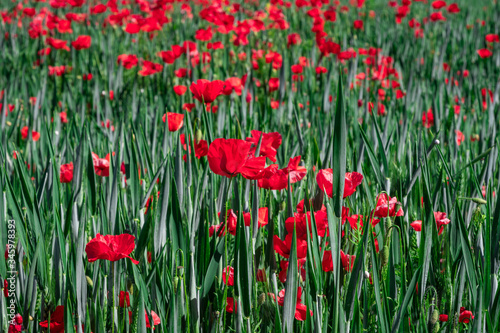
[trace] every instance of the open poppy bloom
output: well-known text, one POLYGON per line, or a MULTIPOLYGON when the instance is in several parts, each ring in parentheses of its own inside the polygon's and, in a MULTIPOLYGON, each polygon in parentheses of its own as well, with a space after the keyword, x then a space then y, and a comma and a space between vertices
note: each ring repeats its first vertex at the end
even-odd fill
POLYGON ((259 179, 265 166, 265 157, 252 157, 251 153, 249 155, 252 144, 239 139, 229 139, 217 138, 210 144, 207 155, 210 169, 216 174, 230 178, 234 177, 240 174, 247 179, 259 179))
POLYGON ((299 165, 302 156, 297 156, 290 159, 287 167, 282 169, 278 169, 278 164, 273 164, 268 167, 264 170, 262 178, 258 180, 258 186, 261 188, 273 190, 282 190, 288 187, 288 178, 291 184, 295 183, 303 179, 307 173, 307 169, 304 167, 299 165))
MULTIPOLYGON (((301 321, 305 321, 307 316, 307 307, 304 303, 303 305, 301 298, 302 294, 302 288, 298 286, 297 290, 297 294, 296 305, 295 314, 294 316, 296 320, 301 321)), ((277 300, 277 301, 280 306, 284 306, 284 304, 286 289, 281 289, 278 295, 277 300)), ((313 313, 312 310, 310 310, 310 314, 312 317, 313 313)), ((275 298, 274 294, 269 294, 274 298, 275 298)))
POLYGON ((93 262, 97 260, 102 259, 114 262, 124 258, 128 258, 135 264, 139 264, 139 262, 130 257, 130 253, 134 250, 135 246, 134 239, 136 238, 132 235, 127 234, 115 235, 108 235, 104 236, 98 233, 94 239, 87 243, 85 250, 88 258, 88 262, 93 262))
POLYGON ((422 222, 421 220, 417 220, 411 223, 410 222, 410 226, 417 232, 420 232, 422 227, 422 222))
MULTIPOLYGON (((293 235, 292 233, 288 233, 285 237, 285 241, 283 241, 276 235, 274 235, 274 250, 284 258, 289 258, 291 250, 292 241, 293 235)), ((302 239, 297 236, 297 258, 301 259, 306 258, 307 250, 307 239, 302 239)))
POLYGON ((401 206, 401 204, 397 202, 397 197, 390 197, 385 193, 380 193, 377 198, 377 203, 376 207, 374 211, 374 216, 382 218, 386 217, 403 216, 404 213, 401 207, 396 211, 397 206, 401 206))
MULTIPOLYGON (((25 140, 29 137, 28 136, 29 131, 28 126, 24 126, 21 130, 21 135, 24 140, 25 140)), ((32 133, 32 137, 33 141, 37 142, 40 138, 40 133, 37 132, 33 130, 32 133)))
POLYGON ((180 114, 171 112, 166 112, 168 113, 164 114, 162 119, 165 124, 166 121, 168 116, 168 127, 170 132, 175 132, 179 130, 183 125, 184 114, 180 114))
MULTIPOLYGON (((195 140, 194 143, 195 157, 199 159, 204 156, 208 155, 208 145, 206 140, 198 140, 200 141, 195 140)), ((184 150, 188 150, 189 147, 189 152, 191 152, 191 146, 188 147, 188 143, 187 143, 185 138, 185 134, 180 134, 180 140, 184 150)), ((184 161, 187 161, 187 158, 185 154, 183 157, 184 161)))
POLYGON ((444 226, 450 223, 451 221, 446 217, 446 213, 442 212, 434 212, 434 216, 436 223, 436 224, 438 231, 438 235, 440 235, 442 234, 444 230, 444 226))
POLYGON ((77 39, 71 43, 74 49, 78 50, 86 49, 90 48, 91 44, 91 36, 86 35, 82 35, 77 37, 77 39))
MULTIPOLYGON (((345 254, 341 249, 340 253, 340 257, 343 268, 348 272, 351 272, 354 264, 355 259, 356 255, 351 255, 345 254)), ((328 250, 324 252, 322 263, 322 269, 326 272, 333 271, 333 267, 332 252, 328 250)))
POLYGON ((138 60, 137 56, 132 54, 130 55, 126 54, 122 54, 117 57, 117 63, 122 65, 124 68, 129 69, 133 68, 133 67, 137 66, 138 62, 138 60))
POLYGON ((72 181, 73 177, 73 162, 69 162, 71 163, 61 165, 60 168, 60 182, 63 183, 68 183, 72 181))
POLYGON ((185 94, 187 90, 187 87, 183 85, 177 85, 173 87, 174 91, 177 95, 181 96, 185 94))
POLYGON ((467 310, 463 307, 462 306, 460 310, 459 321, 460 323, 464 323, 466 324, 470 323, 470 321, 474 319, 474 316, 472 312, 473 311, 467 310))
POLYGON ((251 135, 253 136, 245 138, 247 142, 253 143, 253 147, 250 153, 254 154, 256 150, 262 135, 262 140, 259 152, 259 156, 264 156, 270 159, 271 161, 276 162, 276 158, 277 150, 280 146, 282 142, 282 137, 280 133, 276 132, 269 133, 265 133, 256 130, 251 130, 251 135))
POLYGON ((57 306, 55 310, 50 316, 50 322, 49 324, 49 320, 44 321, 39 324, 42 328, 49 329, 50 329, 50 332, 57 333, 64 332, 64 306, 57 306))
MULTIPOLYGON (((260 207, 258 211, 258 227, 260 228, 268 224, 268 208, 266 207, 260 207)), ((251 224, 251 213, 249 212, 243 213, 244 222, 245 226, 250 226, 251 224)))
MULTIPOLYGON (((151 311, 151 316, 153 320, 153 329, 155 329, 154 327, 155 325, 159 325, 161 322, 161 320, 159 316, 153 311, 151 311)), ((144 310, 145 316, 146 327, 149 328, 151 328, 149 317, 147 314, 146 310, 144 310)), ((130 311, 128 312, 129 316, 129 322, 130 326, 133 322, 132 313, 132 311, 130 311)))
MULTIPOLYGON (((231 209, 230 208, 227 212, 226 218, 225 222, 215 225, 209 227, 209 236, 212 237, 215 233, 220 237, 224 235, 225 235, 225 233, 226 225, 229 232, 231 235, 236 236, 237 226, 237 216, 235 212, 231 209)), ((220 216, 220 211, 218 214, 219 218, 220 216)))
POLYGON ((109 176, 110 158, 109 152, 104 159, 100 158, 97 154, 93 153, 92 152, 93 163, 95 172, 98 176, 107 177, 109 176))
POLYGON ((200 79, 190 85, 190 90, 193 95, 193 97, 202 103, 208 104, 213 102, 222 92, 224 87, 224 81, 219 80, 209 81, 205 79, 200 79))
MULTIPOLYGON (((331 198, 333 197, 333 173, 332 169, 323 169, 318 172, 316 179, 319 188, 322 190, 331 198)), ((355 172, 349 172, 345 174, 344 192, 343 197, 344 199, 353 194, 361 183, 363 179, 363 175, 359 173, 355 172)))
POLYGON ((482 58, 484 58, 482 59, 488 58, 492 56, 492 52, 488 49, 479 49, 478 51, 477 49, 477 54, 482 58))

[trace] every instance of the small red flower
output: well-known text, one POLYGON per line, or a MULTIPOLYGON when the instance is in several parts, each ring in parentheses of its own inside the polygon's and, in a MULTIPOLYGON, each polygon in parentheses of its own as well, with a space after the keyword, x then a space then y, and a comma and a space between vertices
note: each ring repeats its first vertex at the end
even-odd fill
POLYGON ((125 258, 129 258, 134 264, 138 264, 140 262, 130 257, 130 253, 134 250, 135 246, 134 242, 135 238, 134 236, 128 234, 114 235, 108 235, 104 236, 98 233, 94 239, 93 239, 87 244, 85 249, 89 262, 93 262, 100 259, 107 260, 113 262, 125 258))
POLYGON ((60 167, 60 182, 63 183, 68 183, 72 181, 73 177, 73 162, 71 162, 67 164, 62 164, 60 167))
POLYGON ((119 300, 119 307, 124 308, 130 307, 130 300, 129 293, 125 291, 120 291, 119 300))
POLYGON ((229 286, 234 286, 234 268, 230 266, 225 267, 223 270, 222 276, 224 284, 228 285, 229 286))
POLYGON ((387 193, 382 193, 378 195, 377 204, 374 212, 374 216, 382 218, 390 216, 390 217, 397 216, 403 216, 404 213, 401 207, 396 211, 397 206, 401 206, 401 204, 397 202, 397 198, 388 196, 387 193))
POLYGON ((171 132, 175 132, 179 130, 183 125, 184 114, 173 113, 171 112, 166 112, 168 113, 164 114, 162 119, 165 124, 166 121, 168 116, 168 123, 169 131, 171 132))
POLYGON ((472 320, 474 319, 474 315, 473 314, 470 310, 466 310, 466 309, 462 307, 460 310, 459 321, 460 323, 464 323, 467 324, 472 320))
POLYGON ((137 66, 138 62, 138 60, 137 56, 132 54, 130 55, 126 54, 122 54, 117 57, 117 64, 121 64, 124 68, 129 69, 133 68, 133 67, 137 66))
MULTIPOLYGON (((22 138, 25 140, 28 138, 28 132, 29 130, 27 126, 26 126, 22 128, 21 131, 22 138)), ((32 140, 36 142, 37 141, 40 139, 40 133, 37 132, 33 130, 32 133, 32 140)))
POLYGON ((444 314, 440 314, 439 317, 439 321, 444 322, 448 322, 448 315, 444 314))

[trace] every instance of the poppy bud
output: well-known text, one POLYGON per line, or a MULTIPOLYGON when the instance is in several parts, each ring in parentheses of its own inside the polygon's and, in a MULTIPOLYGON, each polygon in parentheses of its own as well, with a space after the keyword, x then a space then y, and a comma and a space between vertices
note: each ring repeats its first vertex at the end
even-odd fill
POLYGON ((178 277, 182 278, 184 273, 184 267, 182 266, 178 266, 177 269, 178 277))
POLYGON ((438 323, 437 322, 433 328, 433 331, 431 332, 436 333, 440 331, 440 324, 438 323))
POLYGON ((478 204, 487 204, 487 201, 481 198, 480 198, 474 197, 476 198, 472 198, 472 201, 478 204))
POLYGON ((286 202, 284 201, 282 201, 280 207, 280 211, 284 211, 286 208, 286 202))
POLYGON ((177 291, 177 289, 179 281, 179 277, 177 275, 174 279, 174 287, 173 285, 174 293, 178 292, 177 291))
POLYGON ((195 138, 196 142, 200 142, 198 141, 202 140, 203 134, 201 130, 199 128, 196 132, 196 136, 195 138))
POLYGON ((433 312, 431 317, 430 320, 431 325, 435 325, 438 321, 439 317, 439 312, 436 308, 433 312))
POLYGON ((86 276, 87 283, 92 289, 93 287, 93 283, 92 279, 88 276, 86 276))

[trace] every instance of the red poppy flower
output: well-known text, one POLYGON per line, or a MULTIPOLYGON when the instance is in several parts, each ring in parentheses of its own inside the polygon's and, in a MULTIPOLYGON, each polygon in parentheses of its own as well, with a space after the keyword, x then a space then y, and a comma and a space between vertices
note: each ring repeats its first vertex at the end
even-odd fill
POLYGON ((142 63, 142 67, 138 74, 142 76, 148 76, 162 71, 163 69, 163 65, 149 61, 143 59, 142 63))
POLYGON ((88 49, 91 45, 91 36, 85 35, 80 35, 76 40, 71 43, 74 49, 75 48, 77 50, 88 49))
POLYGON ((449 13, 459 13, 460 11, 460 9, 458 5, 459 4, 453 3, 447 8, 449 9, 447 9, 449 13))
POLYGON ((90 9, 91 14, 98 14, 103 13, 107 10, 107 6, 106 6, 102 4, 98 4, 94 6, 90 9))
MULTIPOLYGON (((345 254, 341 249, 340 253, 340 257, 343 268, 348 272, 351 272, 355 261, 355 255, 349 255, 345 254)), ((332 252, 328 250, 324 251, 322 263, 322 267, 323 271, 328 272, 333 271, 333 267, 332 252)))
POLYGON ((230 266, 227 266, 227 267, 223 269, 222 277, 223 279, 223 283, 229 286, 234 286, 234 268, 230 266))
POLYGON ((230 178, 234 177, 241 173, 246 179, 257 179, 261 177, 261 174, 265 166, 265 157, 252 157, 250 153, 249 155, 252 144, 239 139, 226 139, 220 138, 214 140, 210 145, 208 151, 208 160, 210 169, 216 174, 230 178))
POLYGON ((434 124, 434 117, 433 112, 431 107, 428 111, 423 113, 422 117, 422 121, 423 125, 425 128, 429 128, 433 126, 434 124))
POLYGON ((200 79, 195 83, 193 82, 190 87, 190 91, 192 92, 194 98, 203 103, 207 104, 211 103, 221 94, 224 87, 224 82, 220 80, 209 81, 204 79, 200 79))
POLYGON ((444 322, 448 322, 448 315, 444 314, 440 314, 439 317, 439 321, 444 322))
POLYGON ((446 225, 450 223, 451 221, 446 217, 446 213, 442 212, 434 212, 434 216, 435 218, 436 224, 438 231, 438 235, 440 235, 443 233, 444 229, 444 225, 446 225))
POLYGON ((353 24, 354 29, 361 30, 363 29, 363 21, 361 20, 355 20, 353 24))
POLYGON ((460 310, 459 321, 460 323, 464 323, 467 324, 472 320, 474 319, 474 315, 473 314, 470 310, 466 310, 466 309, 462 307, 460 310))
POLYGON ((411 223, 410 222, 410 226, 417 232, 420 232, 421 230, 422 225, 422 221, 421 220, 417 220, 411 223))
POLYGON ((165 124, 166 120, 166 119, 168 115, 168 123, 169 131, 171 132, 175 132, 179 130, 183 125, 184 114, 173 113, 171 112, 166 112, 168 113, 164 114, 162 119, 165 124))
POLYGON ((279 78, 270 78, 268 83, 269 91, 270 93, 274 91, 278 90, 278 89, 280 85, 279 78))
MULTIPOLYGON (((296 307, 294 316, 296 320, 301 321, 305 321, 307 316, 307 309, 306 305, 303 304, 301 299, 302 293, 302 288, 298 286, 297 290, 296 307)), ((280 306, 284 306, 284 302, 286 291, 285 289, 281 289, 278 295, 277 301, 280 306)), ((311 317, 313 313, 311 309, 309 312, 311 317)), ((274 294, 270 294, 271 297, 275 298, 274 294)))
POLYGON ((138 65, 138 60, 137 56, 132 54, 130 55, 126 54, 122 54, 117 57, 117 64, 120 64, 127 69, 130 69, 138 65))
POLYGON ((498 34, 488 34, 485 36, 485 40, 488 42, 492 43, 496 43, 500 42, 500 40, 498 34))
POLYGON ((437 1, 432 2, 432 7, 435 9, 440 9, 446 6, 446 2, 441 0, 437 0, 437 1))
POLYGON ((442 12, 438 11, 440 12, 435 12, 430 15, 431 22, 432 21, 434 22, 439 21, 446 21, 446 19, 443 15, 442 12))
POLYGON ((120 291, 119 300, 119 307, 124 308, 130 307, 130 300, 129 293, 125 291, 120 291))
POLYGON ((200 41, 209 41, 212 39, 213 35, 211 26, 210 26, 206 29, 198 29, 195 34, 195 39, 199 40, 200 41))
POLYGON ((492 56, 492 52, 488 49, 479 49, 478 51, 477 49, 477 54, 482 58, 484 58, 482 59, 488 58, 492 56))
POLYGON ((227 297, 226 301, 227 303, 226 308, 226 312, 230 313, 237 312, 237 305, 232 297, 227 297))
MULTIPOLYGON (((151 316, 153 320, 153 328, 155 325, 159 325, 161 322, 161 320, 159 316, 153 311, 151 311, 151 316)), ((149 316, 147 316, 147 313, 145 309, 145 314, 146 326, 147 328, 151 328, 151 325, 149 320, 149 316)))
MULTIPOLYGON (((285 237, 285 241, 283 241, 276 235, 274 235, 274 250, 284 258, 289 258, 291 250, 292 238, 293 237, 291 233, 288 233, 285 237)), ((306 258, 307 250, 307 239, 297 237, 297 257, 300 259, 306 258)))
POLYGON ((260 140, 261 135, 262 136, 262 140, 259 152, 259 156, 263 156, 269 158, 271 161, 276 162, 276 158, 277 150, 280 146, 282 142, 282 138, 281 134, 277 132, 265 133, 256 130, 252 130, 251 133, 252 136, 246 138, 246 141, 253 144, 250 154, 254 154, 260 140))
POLYGON ((93 153, 92 154, 93 161, 95 172, 98 176, 107 177, 109 176, 109 166, 110 156, 108 153, 104 159, 100 158, 97 154, 93 153))
MULTIPOLYGON (((194 143, 195 157, 199 159, 204 156, 208 155, 208 145, 206 140, 202 140, 196 141, 195 139, 194 143)), ((180 140, 184 150, 188 150, 188 146, 187 143, 185 139, 185 134, 180 134, 180 140)), ((187 159, 185 154, 183 157, 184 161, 188 160, 187 159)), ((189 145, 189 152, 191 152, 191 148, 189 145)))
POLYGON ((282 169, 278 169, 278 164, 273 164, 266 168, 263 173, 261 179, 258 180, 258 186, 261 188, 273 190, 282 190, 288 187, 288 180, 290 177, 290 184, 295 183, 303 179, 307 173, 307 169, 304 167, 299 165, 302 156, 296 156, 298 157, 291 158, 287 167, 282 169))
POLYGON ((46 40, 46 43, 55 49, 62 49, 68 51, 70 50, 67 44, 67 41, 62 40, 53 38, 52 37, 48 37, 46 40))
MULTIPOLYGON (((21 130, 21 134, 23 139, 26 140, 28 137, 28 132, 29 130, 27 126, 24 126, 21 130)), ((40 133, 37 132, 33 130, 32 133, 32 140, 36 142, 37 141, 40 139, 40 133)))
MULTIPOLYGON (((224 235, 225 235, 225 230, 226 224, 228 230, 231 235, 235 236, 236 234, 237 220, 237 216, 235 212, 231 209, 227 211, 225 223, 214 225, 209 228, 209 237, 212 237, 215 233, 220 237, 224 235)), ((220 211, 218 214, 219 218, 220 216, 220 211)))
POLYGON ((73 177, 73 162, 71 162, 67 164, 62 164, 60 167, 60 182, 63 183, 68 183, 72 181, 73 177))
POLYGON ((455 130, 456 138, 456 142, 459 147, 461 144, 465 139, 465 135, 459 130, 455 130))
MULTIPOLYGON (((260 207, 258 211, 258 227, 260 228, 268 224, 268 208, 266 207, 260 207)), ((243 213, 244 222, 245 226, 250 226, 251 224, 251 213, 249 212, 243 213)))
POLYGON ((187 87, 183 85, 177 85, 173 87, 174 91, 177 95, 181 96, 185 94, 187 90, 187 87))
POLYGON ((124 258, 129 258, 134 264, 138 264, 140 262, 130 257, 130 253, 135 249, 135 237, 129 234, 113 235, 108 235, 104 236, 98 233, 94 239, 93 239, 87 244, 85 249, 89 262, 93 262, 100 259, 108 260, 114 262, 124 258))
POLYGON ((50 332, 55 333, 63 333, 64 331, 64 306, 57 306, 55 310, 50 316, 50 324, 48 320, 44 321, 39 324, 42 328, 49 329, 50 329, 50 332))
POLYGON ((224 83, 225 85, 222 93, 225 95, 230 95, 233 91, 237 94, 235 95, 241 96, 243 85, 242 81, 240 78, 236 77, 231 77, 227 79, 226 79, 224 83))
MULTIPOLYGON (((321 190, 324 190, 327 195, 332 198, 333 196, 333 173, 332 169, 323 169, 318 172, 316 178, 317 184, 321 190)), ((361 183, 363 179, 363 175, 359 173, 355 172, 345 173, 345 180, 343 197, 344 199, 354 193, 356 189, 361 183)))
POLYGON ((401 204, 397 202, 397 198, 388 196, 387 193, 380 193, 377 198, 377 204, 374 212, 374 216, 382 218, 390 216, 390 217, 399 216, 403 216, 404 213, 401 207, 396 211, 397 206, 401 206, 401 204))

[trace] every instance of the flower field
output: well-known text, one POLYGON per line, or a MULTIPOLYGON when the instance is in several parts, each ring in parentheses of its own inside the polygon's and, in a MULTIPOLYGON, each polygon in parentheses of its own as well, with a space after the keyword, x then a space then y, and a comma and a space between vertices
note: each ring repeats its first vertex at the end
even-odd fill
POLYGON ((80 333, 151 332, 500 332, 500 223, 498 134, 500 91, 500 5, 497 1, 365 0, 5 0, 0 3, 0 244, 0 273, 3 294, 0 298, 0 332, 76 332, 80 333))

